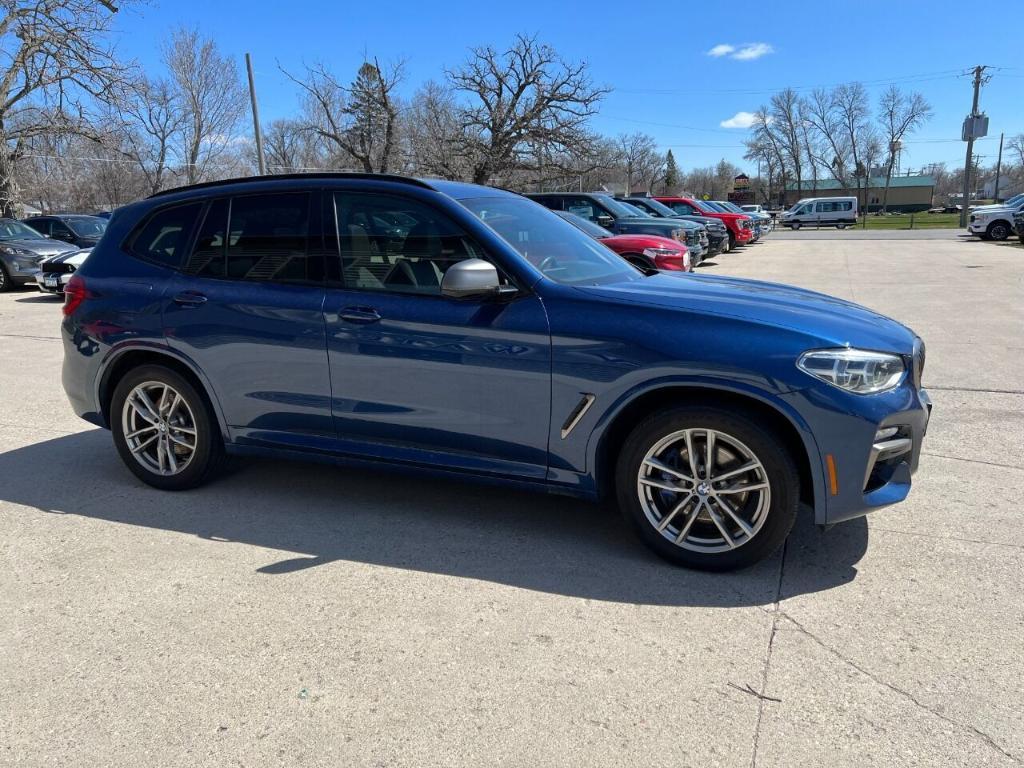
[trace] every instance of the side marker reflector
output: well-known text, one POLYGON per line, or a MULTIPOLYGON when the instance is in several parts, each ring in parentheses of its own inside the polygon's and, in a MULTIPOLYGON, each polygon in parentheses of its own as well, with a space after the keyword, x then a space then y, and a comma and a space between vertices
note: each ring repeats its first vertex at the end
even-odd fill
POLYGON ((838 495, 838 482, 835 461, 832 454, 826 454, 826 460, 828 471, 831 495, 835 496, 838 495))

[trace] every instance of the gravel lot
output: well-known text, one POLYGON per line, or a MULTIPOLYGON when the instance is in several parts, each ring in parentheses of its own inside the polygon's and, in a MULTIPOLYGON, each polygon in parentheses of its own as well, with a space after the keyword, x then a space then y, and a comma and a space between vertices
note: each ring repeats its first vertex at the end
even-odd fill
POLYGON ((929 344, 925 378, 936 407, 914 491, 906 503, 822 533, 803 519, 781 555, 739 574, 709 575, 678 570, 651 558, 610 513, 580 502, 453 484, 274 462, 242 462, 214 486, 180 495, 163 494, 140 485, 117 460, 108 434, 74 418, 60 386, 59 302, 25 291, 0 296, 0 764, 15 766, 567 766, 1009 766, 1024 763, 1024 588, 1024 307, 1024 249, 963 241, 956 233, 864 240, 823 232, 786 234, 720 258, 708 271, 790 282, 846 297, 891 314, 915 328, 929 344))

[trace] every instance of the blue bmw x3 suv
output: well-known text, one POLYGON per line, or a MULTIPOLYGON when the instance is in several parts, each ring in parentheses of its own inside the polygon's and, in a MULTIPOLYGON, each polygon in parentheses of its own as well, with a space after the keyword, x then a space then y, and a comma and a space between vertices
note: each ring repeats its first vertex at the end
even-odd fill
POLYGON ((314 174, 216 182, 168 191, 118 210, 90 258, 69 283, 65 296, 63 385, 77 414, 108 429, 126 466, 144 482, 167 491, 191 488, 212 477, 227 453, 292 457, 471 478, 594 499, 613 498, 637 536, 662 557, 692 567, 723 571, 753 563, 779 548, 794 524, 799 503, 812 506, 817 524, 831 525, 907 497, 931 408, 921 382, 925 347, 909 328, 867 309, 826 295, 769 283, 720 277, 644 274, 539 204, 515 193, 462 183, 376 175, 314 174))

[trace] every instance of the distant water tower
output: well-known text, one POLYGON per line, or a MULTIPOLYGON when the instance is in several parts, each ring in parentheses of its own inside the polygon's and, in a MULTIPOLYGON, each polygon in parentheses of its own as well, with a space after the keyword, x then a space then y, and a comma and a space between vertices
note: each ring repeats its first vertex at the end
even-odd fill
POLYGON ((903 143, 901 140, 897 140, 890 143, 890 151, 894 160, 894 175, 898 175, 900 172, 902 147, 903 143))

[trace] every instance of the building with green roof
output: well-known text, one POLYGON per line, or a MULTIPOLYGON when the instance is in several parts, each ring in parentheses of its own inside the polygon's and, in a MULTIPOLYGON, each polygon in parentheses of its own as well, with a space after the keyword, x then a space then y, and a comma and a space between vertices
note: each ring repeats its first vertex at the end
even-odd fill
MULTIPOLYGON (((845 186, 837 179, 818 179, 816 183, 811 179, 802 179, 799 190, 795 182, 786 185, 786 205, 791 206, 802 198, 851 196, 859 199, 861 208, 866 208, 869 212, 881 210, 883 198, 885 194, 885 176, 873 176, 868 179, 866 198, 862 179, 849 179, 850 187, 845 186), (858 180, 862 188, 858 189, 858 180)), ((910 212, 923 211, 932 207, 935 185, 934 177, 925 175, 893 176, 890 181, 888 196, 888 212, 910 212)))

